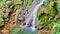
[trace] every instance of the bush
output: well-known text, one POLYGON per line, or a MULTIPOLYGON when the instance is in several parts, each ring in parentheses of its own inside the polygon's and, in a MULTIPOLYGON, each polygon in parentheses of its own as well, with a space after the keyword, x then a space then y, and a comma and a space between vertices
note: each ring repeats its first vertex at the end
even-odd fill
POLYGON ((47 0, 47 2, 43 2, 45 3, 43 4, 45 7, 43 11, 38 11, 37 13, 37 17, 39 21, 37 24, 39 28, 47 29, 51 30, 53 27, 53 23, 56 22, 60 22, 60 15, 59 17, 60 11, 60 4, 55 0, 47 0), (46 5, 44 4, 46 3, 46 5), (42 14, 42 12, 43 12, 43 13, 42 14))
POLYGON ((14 11, 12 10, 13 8, 11 7, 18 4, 22 4, 22 1, 20 0, 13 0, 15 1, 7 0, 0 0, 0 26, 1 26, 8 22, 9 20, 9 16, 10 12, 14 11))

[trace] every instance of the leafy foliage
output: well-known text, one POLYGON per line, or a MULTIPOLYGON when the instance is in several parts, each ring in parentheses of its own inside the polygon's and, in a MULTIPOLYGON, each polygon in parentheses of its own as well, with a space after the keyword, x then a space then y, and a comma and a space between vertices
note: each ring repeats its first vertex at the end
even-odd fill
POLYGON ((34 0, 24 0, 24 5, 31 6, 31 5, 33 1, 34 0))
POLYGON ((54 23, 52 30, 52 34, 60 34, 60 23, 56 23, 58 22, 54 23))
POLYGON ((38 17, 39 20, 38 27, 46 29, 51 29, 52 27, 52 23, 50 19, 51 19, 51 16, 49 15, 44 14, 38 17))
POLYGON ((30 6, 32 4, 33 0, 28 0, 28 6, 30 6))
POLYGON ((11 31, 10 34, 17 34, 20 30, 20 28, 19 27, 15 27, 10 30, 11 31))
POLYGON ((22 1, 20 0, 14 0, 14 4, 22 4, 22 1))
POLYGON ((45 5, 45 7, 43 11, 38 11, 37 16, 39 21, 38 23, 38 26, 39 28, 43 28, 43 29, 50 29, 51 30, 53 26, 53 24, 56 21, 56 22, 59 22, 60 21, 60 16, 59 15, 60 13, 59 12, 60 12, 59 6, 60 7, 60 4, 56 2, 56 0, 47 0, 46 2, 45 1, 43 5, 45 5), (42 14, 41 12, 43 12, 42 14), (46 4, 45 4, 46 3, 46 4))
POLYGON ((22 1, 20 0, 12 0, 14 1, 8 0, 0 0, 0 26, 4 25, 4 23, 8 22, 9 18, 9 16, 10 12, 14 11, 12 10, 13 8, 11 7, 17 4, 22 4, 22 1))

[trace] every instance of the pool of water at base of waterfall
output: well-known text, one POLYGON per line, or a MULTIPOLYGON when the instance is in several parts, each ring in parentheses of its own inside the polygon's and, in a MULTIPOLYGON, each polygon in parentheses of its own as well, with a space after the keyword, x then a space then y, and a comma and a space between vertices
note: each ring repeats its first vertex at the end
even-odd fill
POLYGON ((38 32, 38 30, 32 31, 30 27, 26 28, 25 28, 17 33, 18 34, 37 34, 38 32))

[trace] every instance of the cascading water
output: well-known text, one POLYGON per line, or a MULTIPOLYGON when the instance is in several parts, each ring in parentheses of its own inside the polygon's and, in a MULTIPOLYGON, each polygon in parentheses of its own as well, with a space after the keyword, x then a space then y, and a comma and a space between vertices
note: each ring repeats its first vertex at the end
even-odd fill
MULTIPOLYGON (((25 19, 24 24, 26 25, 23 26, 23 30, 21 30, 17 33, 20 34, 37 34, 38 31, 36 27, 35 29, 36 23, 36 14, 39 8, 43 3, 45 0, 39 0, 37 3, 37 0, 34 0, 31 6, 32 7, 29 7, 28 11, 29 9, 28 14, 24 14, 24 19, 25 17, 24 21, 25 19)), ((23 14, 24 10, 23 9, 20 13, 23 14), (21 12, 22 12, 23 13, 21 13, 21 12)), ((26 7, 25 9, 27 9, 26 7)), ((20 16, 20 18, 21 18, 21 17, 20 16)))
POLYGON ((45 0, 40 0, 40 1, 35 7, 31 14, 28 16, 30 16, 26 23, 27 24, 23 27, 27 27, 28 29, 27 25, 28 26, 30 20, 32 20, 32 21, 31 25, 33 25, 29 27, 33 30, 31 31, 35 31, 36 30, 35 25, 36 27, 35 23, 36 25, 35 21, 36 23, 36 14, 39 8, 43 3, 45 0))
POLYGON ((38 5, 37 4, 33 11, 32 16, 31 16, 33 20, 31 29, 34 30, 35 30, 35 26, 36 18, 36 14, 40 6, 42 5, 45 0, 44 0, 40 1, 40 3, 38 5))

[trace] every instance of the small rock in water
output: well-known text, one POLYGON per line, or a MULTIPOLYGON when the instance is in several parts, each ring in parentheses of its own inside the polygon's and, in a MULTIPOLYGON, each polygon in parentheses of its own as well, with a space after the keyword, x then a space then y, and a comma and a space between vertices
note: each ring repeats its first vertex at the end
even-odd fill
POLYGON ((34 27, 37 28, 37 26, 34 27))
POLYGON ((26 25, 26 23, 23 23, 23 25, 26 25))
POLYGON ((30 26, 31 28, 32 24, 27 24, 29 28, 30 26))

